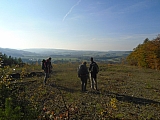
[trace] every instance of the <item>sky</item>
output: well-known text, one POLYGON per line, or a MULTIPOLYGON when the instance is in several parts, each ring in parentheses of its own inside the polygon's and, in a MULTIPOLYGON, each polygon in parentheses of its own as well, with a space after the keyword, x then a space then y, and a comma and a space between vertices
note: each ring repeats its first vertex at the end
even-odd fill
POLYGON ((160 32, 160 0, 0 0, 0 47, 3 48, 21 49, 36 48, 64 49, 73 50, 82 50, 105 51, 116 50, 120 51, 124 51, 133 50, 137 45, 142 44, 145 39, 148 38, 151 40, 157 37, 160 32))

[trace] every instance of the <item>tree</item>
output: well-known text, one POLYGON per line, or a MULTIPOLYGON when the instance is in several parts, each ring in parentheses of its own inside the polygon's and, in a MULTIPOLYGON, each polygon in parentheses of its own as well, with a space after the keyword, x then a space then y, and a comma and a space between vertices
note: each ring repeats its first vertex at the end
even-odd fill
POLYGON ((16 59, 18 58, 14 58, 10 56, 9 57, 5 54, 0 53, 2 54, 0 54, 1 56, 1 61, 3 64, 3 66, 8 66, 6 65, 12 66, 10 65, 15 65, 23 63, 22 59, 20 58, 16 59))
POLYGON ((18 58, 18 63, 22 63, 22 59, 20 58, 18 58))
POLYGON ((160 37, 158 37, 150 41, 147 37, 144 41, 143 44, 139 44, 127 58, 128 63, 131 65, 135 65, 141 67, 151 68, 154 69, 159 69, 160 71, 160 37))
POLYGON ((144 44, 148 42, 149 40, 150 39, 146 38, 143 43, 144 43, 144 44))

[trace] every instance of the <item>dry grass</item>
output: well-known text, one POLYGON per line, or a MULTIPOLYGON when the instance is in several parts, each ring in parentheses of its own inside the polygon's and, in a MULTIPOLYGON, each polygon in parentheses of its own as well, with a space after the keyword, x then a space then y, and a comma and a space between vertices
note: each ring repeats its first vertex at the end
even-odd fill
POLYGON ((35 104, 35 108, 40 112, 40 118, 45 114, 51 117, 50 115, 54 116, 54 118, 59 117, 63 118, 67 116, 70 119, 132 119, 160 119, 160 71, 157 71, 149 69, 145 69, 123 65, 114 65, 100 64, 99 62, 100 71, 98 75, 98 86, 99 92, 90 89, 90 84, 88 81, 87 90, 86 94, 81 92, 81 85, 80 80, 77 76, 77 70, 78 64, 73 64, 59 64, 53 65, 54 70, 51 76, 48 81, 48 85, 44 86, 43 83, 43 77, 34 77, 34 79, 38 81, 31 84, 27 84, 26 89, 26 97, 35 104), (45 106, 46 111, 42 110, 45 106), (45 113, 49 111, 51 113, 45 113))

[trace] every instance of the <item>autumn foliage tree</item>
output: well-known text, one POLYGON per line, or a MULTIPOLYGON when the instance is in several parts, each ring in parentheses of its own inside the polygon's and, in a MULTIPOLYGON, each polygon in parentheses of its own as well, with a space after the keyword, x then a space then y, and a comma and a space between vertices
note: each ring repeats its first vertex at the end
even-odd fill
POLYGON ((127 57, 127 61, 130 65, 134 65, 136 66, 148 68, 160 70, 160 35, 158 35, 158 37, 152 40, 149 40, 147 37, 144 41, 143 44, 139 44, 136 48, 134 48, 132 53, 127 57))

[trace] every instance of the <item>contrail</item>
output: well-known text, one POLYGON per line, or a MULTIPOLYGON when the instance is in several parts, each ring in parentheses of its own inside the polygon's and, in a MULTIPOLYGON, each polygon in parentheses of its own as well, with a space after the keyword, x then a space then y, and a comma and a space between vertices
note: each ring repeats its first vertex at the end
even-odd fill
POLYGON ((67 14, 63 17, 63 21, 64 21, 66 17, 70 14, 75 6, 80 5, 78 4, 82 1, 80 0, 76 3, 76 4, 71 7, 67 14))

